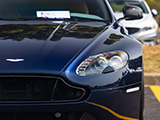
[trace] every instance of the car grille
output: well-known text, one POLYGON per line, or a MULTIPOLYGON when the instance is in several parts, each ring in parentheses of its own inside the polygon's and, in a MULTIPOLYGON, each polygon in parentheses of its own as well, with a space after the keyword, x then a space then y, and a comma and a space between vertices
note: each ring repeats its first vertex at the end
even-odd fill
POLYGON ((128 32, 129 35, 139 32, 140 28, 125 28, 129 31, 128 32))
POLYGON ((46 78, 40 77, 0 77, 0 103, 7 103, 9 102, 14 103, 32 102, 63 102, 78 101, 82 99, 85 95, 85 89, 81 88, 82 87, 77 87, 70 85, 60 78, 44 77, 46 78))

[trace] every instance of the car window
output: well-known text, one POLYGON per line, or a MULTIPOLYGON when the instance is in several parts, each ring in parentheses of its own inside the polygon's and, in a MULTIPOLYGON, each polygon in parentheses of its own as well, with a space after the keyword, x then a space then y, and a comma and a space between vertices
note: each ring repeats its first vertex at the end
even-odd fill
POLYGON ((40 16, 41 13, 42 18, 48 17, 49 15, 52 19, 52 17, 58 18, 57 16, 61 16, 60 18, 63 19, 63 14, 64 16, 64 18, 76 18, 79 20, 83 18, 84 19, 88 19, 103 20, 110 21, 110 16, 109 12, 107 8, 104 0, 1 0, 0 9, 0 18, 3 19, 29 18, 33 19, 40 16), (68 14, 70 15, 67 16, 67 14, 68 14), (56 14, 56 17, 54 15, 56 14), (64 15, 65 14, 66 14, 66 16, 64 15))
POLYGON ((139 1, 125 0, 109 0, 109 2, 115 13, 116 12, 122 12, 123 7, 127 5, 134 5, 140 7, 143 11, 143 13, 149 13, 149 12, 146 7, 143 1, 139 1))

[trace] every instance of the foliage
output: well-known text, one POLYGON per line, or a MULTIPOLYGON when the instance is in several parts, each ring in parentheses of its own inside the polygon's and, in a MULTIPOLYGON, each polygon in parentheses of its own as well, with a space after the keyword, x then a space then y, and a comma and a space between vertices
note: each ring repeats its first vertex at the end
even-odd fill
POLYGON ((160 0, 146 0, 146 1, 150 7, 152 9, 156 9, 160 14, 160 0))

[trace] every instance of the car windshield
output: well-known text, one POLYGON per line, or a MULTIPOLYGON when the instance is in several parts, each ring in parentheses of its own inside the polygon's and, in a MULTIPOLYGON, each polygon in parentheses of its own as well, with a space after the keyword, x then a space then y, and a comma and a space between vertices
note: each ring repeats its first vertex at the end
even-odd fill
POLYGON ((107 21, 109 22, 111 18, 108 10, 104 0, 1 0, 0 9, 0 18, 3 19, 20 19, 18 18, 25 19, 34 19, 38 18, 47 19, 71 19, 75 18, 77 20, 98 20, 107 21))
POLYGON ((143 11, 143 13, 149 13, 143 1, 139 1, 127 0, 109 0, 109 2, 111 6, 115 13, 116 12, 122 12, 123 7, 127 5, 134 5, 140 7, 143 11))

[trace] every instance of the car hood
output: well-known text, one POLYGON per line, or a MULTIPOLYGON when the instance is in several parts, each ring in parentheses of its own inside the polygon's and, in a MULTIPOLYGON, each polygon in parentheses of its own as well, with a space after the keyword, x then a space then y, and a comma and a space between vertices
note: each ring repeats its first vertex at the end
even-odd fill
MULTIPOLYGON (((151 27, 156 26, 156 28, 158 28, 158 24, 157 23, 151 14, 143 14, 143 18, 139 20, 131 20, 125 21, 127 20, 122 20, 120 23, 126 27, 141 28, 147 27, 151 27)), ((117 19, 123 17, 123 13, 115 13, 116 20, 117 19)))
POLYGON ((97 34, 103 30, 107 23, 93 22, 82 22, 76 23, 78 22, 48 21, 0 21, 0 74, 17 74, 21 73, 32 74, 55 74, 59 74, 68 63, 88 44, 95 38, 97 34))

